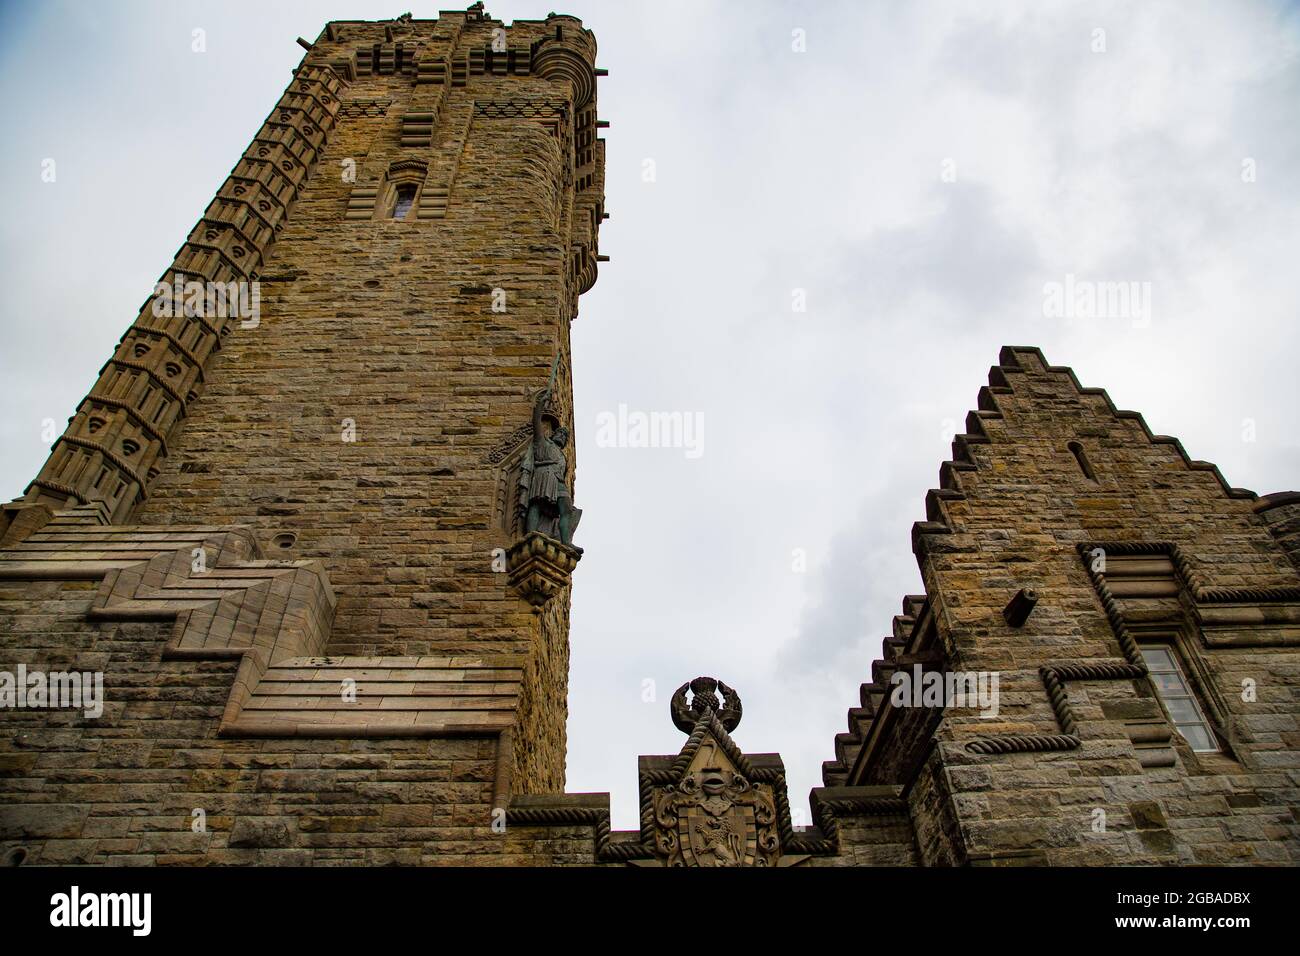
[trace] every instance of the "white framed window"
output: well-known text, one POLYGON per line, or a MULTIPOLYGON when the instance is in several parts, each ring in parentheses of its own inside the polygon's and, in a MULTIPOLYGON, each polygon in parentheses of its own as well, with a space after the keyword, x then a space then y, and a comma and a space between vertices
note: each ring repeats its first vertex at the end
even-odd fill
POLYGON ((1196 753, 1215 753, 1221 750, 1216 736, 1171 646, 1151 643, 1140 648, 1152 682, 1171 722, 1196 753))

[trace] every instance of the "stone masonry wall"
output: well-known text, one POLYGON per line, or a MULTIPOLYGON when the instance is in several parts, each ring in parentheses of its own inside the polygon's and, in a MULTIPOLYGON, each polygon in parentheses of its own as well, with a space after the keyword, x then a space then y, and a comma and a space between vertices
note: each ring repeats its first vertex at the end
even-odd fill
MULTIPOLYGON (((577 292, 569 276, 574 158, 563 153, 564 140, 533 116, 483 116, 484 103, 557 103, 574 113, 573 84, 536 75, 470 75, 465 86, 450 88, 426 148, 402 146, 404 118, 423 89, 410 74, 358 76, 345 90, 339 119, 264 269, 261 324, 229 336, 209 375, 204 396, 183 424, 137 521, 161 525, 199 521, 248 525, 265 543, 286 532, 297 537, 276 556, 322 559, 339 599, 328 649, 338 654, 539 653, 528 671, 529 745, 515 782, 524 789, 562 789, 567 673, 567 610, 543 619, 505 586, 505 574, 493 570, 493 551, 511 543, 497 525, 497 471, 487 456, 530 419, 533 394, 546 383, 557 350, 565 356, 557 385, 561 408, 571 408, 568 327, 577 292), (355 187, 382 182, 392 164, 411 160, 429 163, 423 188, 449 187, 445 218, 346 220, 355 187), (380 116, 351 105, 388 101, 380 116), (504 292, 506 312, 493 311, 494 289, 504 292), (355 183, 343 175, 355 163, 355 183)), ((408 38, 459 53, 490 46, 499 20, 446 25, 412 24, 408 38)), ((308 58, 328 62, 386 39, 383 24, 347 23, 322 36, 308 58)), ((546 25, 523 23, 507 31, 512 48, 546 35, 546 25)))
POLYGON ((103 624, 85 620, 97 583, 86 581, 0 582, 0 639, 8 670, 20 663, 42 670, 99 670, 105 674, 105 713, 91 720, 77 711, 21 710, 6 713, 0 744, 0 860, 40 864, 434 864, 469 863, 503 851, 503 841, 490 828, 497 745, 492 738, 414 739, 228 739, 214 736, 237 669, 234 661, 159 661, 171 624, 130 622, 103 624), (205 813, 204 831, 194 831, 195 809, 205 813))
MULTIPOLYGON (((562 420, 572 418, 569 329, 580 294, 594 283, 603 195, 603 144, 595 137, 595 40, 571 16, 503 25, 475 8, 438 19, 332 23, 308 52, 286 97, 307 96, 307 78, 331 91, 329 124, 293 119, 313 145, 289 177, 267 173, 280 191, 259 270, 260 318, 252 328, 231 321, 181 364, 190 392, 159 429, 139 425, 138 395, 117 403, 109 429, 146 446, 150 468, 132 470, 121 449, 63 442, 118 463, 130 481, 109 483, 112 520, 165 531, 178 525, 247 526, 271 559, 322 562, 337 600, 325 653, 344 657, 455 655, 489 662, 499 654, 526 660, 515 723, 503 762, 495 735, 434 737, 245 738, 216 735, 239 666, 235 660, 164 660, 171 624, 87 621, 97 581, 0 579, 0 642, 6 663, 50 670, 66 662, 104 672, 109 709, 96 721, 40 710, 5 715, 0 748, 0 842, 32 861, 118 863, 447 863, 507 854, 488 824, 505 784, 519 794, 563 790, 570 589, 562 588, 541 613, 509 588, 497 552, 513 543, 505 512, 515 505, 501 461, 528 438, 520 431, 560 355, 552 403, 562 420), (384 218, 401 183, 418 185, 417 202, 405 219, 384 218), (193 809, 207 813, 206 832, 190 831, 193 809)), ((28 496, 43 507, 96 499, 94 488, 67 485, 62 471, 28 496)), ((45 519, 21 508, 5 512, 6 545, 20 540, 45 519)), ((172 350, 184 348, 185 334, 138 332, 172 350)), ((145 346, 124 338, 122 362, 130 369, 145 346)))
MULTIPOLYGON (((1253 493, 1227 489, 1213 466, 1191 463, 1172 439, 1153 439, 1138 415, 1116 412, 1103 391, 1080 388, 1067 369, 1048 367, 1036 349, 1006 349, 956 450, 965 467, 946 467, 947 492, 917 538, 926 589, 935 610, 949 670, 1001 672, 1001 712, 988 720, 971 708, 949 710, 939 733, 939 754, 951 812, 959 820, 962 861, 1013 859, 1061 865, 1116 863, 1294 863, 1300 856, 1298 715, 1294 689, 1300 681, 1297 571, 1253 507, 1253 493), (1227 741, 1222 754, 1194 754, 1176 731, 1169 742, 1176 755, 1162 761, 1140 746, 1163 726, 1164 714, 1148 679, 1064 679, 1064 692, 1081 744, 1073 749, 1025 747, 1024 735, 1056 736, 1064 733, 1039 670, 1046 664, 1125 661, 1124 650, 1078 546, 1098 542, 1174 544, 1187 564, 1186 573, 1140 569, 1121 593, 1118 566, 1102 577, 1115 587, 1117 616, 1138 642, 1179 631, 1181 661, 1227 741), (1001 609, 1022 586, 1036 590, 1039 603, 1022 629, 1008 626, 1001 609), (980 738, 1004 739, 1021 735, 1009 753, 973 753, 965 744, 980 738), (1080 441, 1095 477, 1088 477, 1068 445, 1080 441), (1257 699, 1243 700, 1243 681, 1253 681, 1257 699)), ((923 836, 923 856, 941 857, 940 842, 923 836)))

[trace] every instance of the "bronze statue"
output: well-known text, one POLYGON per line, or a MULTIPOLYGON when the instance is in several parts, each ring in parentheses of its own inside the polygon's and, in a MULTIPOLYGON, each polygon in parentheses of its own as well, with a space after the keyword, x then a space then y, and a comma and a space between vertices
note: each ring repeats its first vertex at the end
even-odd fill
POLYGON ((533 410, 533 436, 522 462, 520 474, 520 507, 525 513, 525 531, 530 533, 535 531, 556 539, 566 546, 572 546, 572 536, 582 512, 574 507, 567 479, 567 459, 564 452, 570 433, 545 406, 552 392, 549 385, 538 393, 533 410))

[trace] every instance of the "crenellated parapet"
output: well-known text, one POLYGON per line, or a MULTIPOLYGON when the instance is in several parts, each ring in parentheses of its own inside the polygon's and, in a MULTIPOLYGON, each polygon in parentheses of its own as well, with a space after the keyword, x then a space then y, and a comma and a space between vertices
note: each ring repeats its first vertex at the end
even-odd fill
MULTIPOLYGON (((566 319, 576 318, 578 297, 595 285, 601 260, 598 245, 599 226, 607 216, 604 207, 605 144, 598 131, 608 125, 597 117, 597 51, 594 36, 577 17, 554 14, 543 20, 514 20, 508 27, 476 4, 465 11, 441 11, 436 21, 403 17, 389 22, 341 21, 331 22, 313 45, 313 55, 325 62, 355 66, 357 100, 343 108, 385 122, 391 100, 381 108, 364 95, 372 88, 390 92, 396 79, 410 83, 410 91, 399 104, 398 137, 402 151, 429 163, 416 200, 419 220, 453 218, 465 199, 458 194, 457 180, 462 156, 475 133, 499 121, 539 123, 553 136, 560 155, 559 167, 543 181, 530 182, 525 192, 554 193, 554 201, 538 209, 566 248, 566 319)), ((356 222, 382 220, 393 199, 394 183, 379 165, 362 166, 350 194, 346 217, 356 222)))

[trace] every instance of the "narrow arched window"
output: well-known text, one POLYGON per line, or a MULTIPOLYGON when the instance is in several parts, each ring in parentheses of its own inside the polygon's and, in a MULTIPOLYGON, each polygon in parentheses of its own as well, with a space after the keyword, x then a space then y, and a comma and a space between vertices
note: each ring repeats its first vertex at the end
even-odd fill
POLYGON ((1085 451, 1081 443, 1077 441, 1070 441, 1067 446, 1074 456, 1078 465, 1084 476, 1093 481, 1097 481, 1095 473, 1089 461, 1085 451))
POLYGON ((398 220, 405 219, 414 204, 417 188, 414 184, 401 184, 396 187, 392 218, 398 220))

